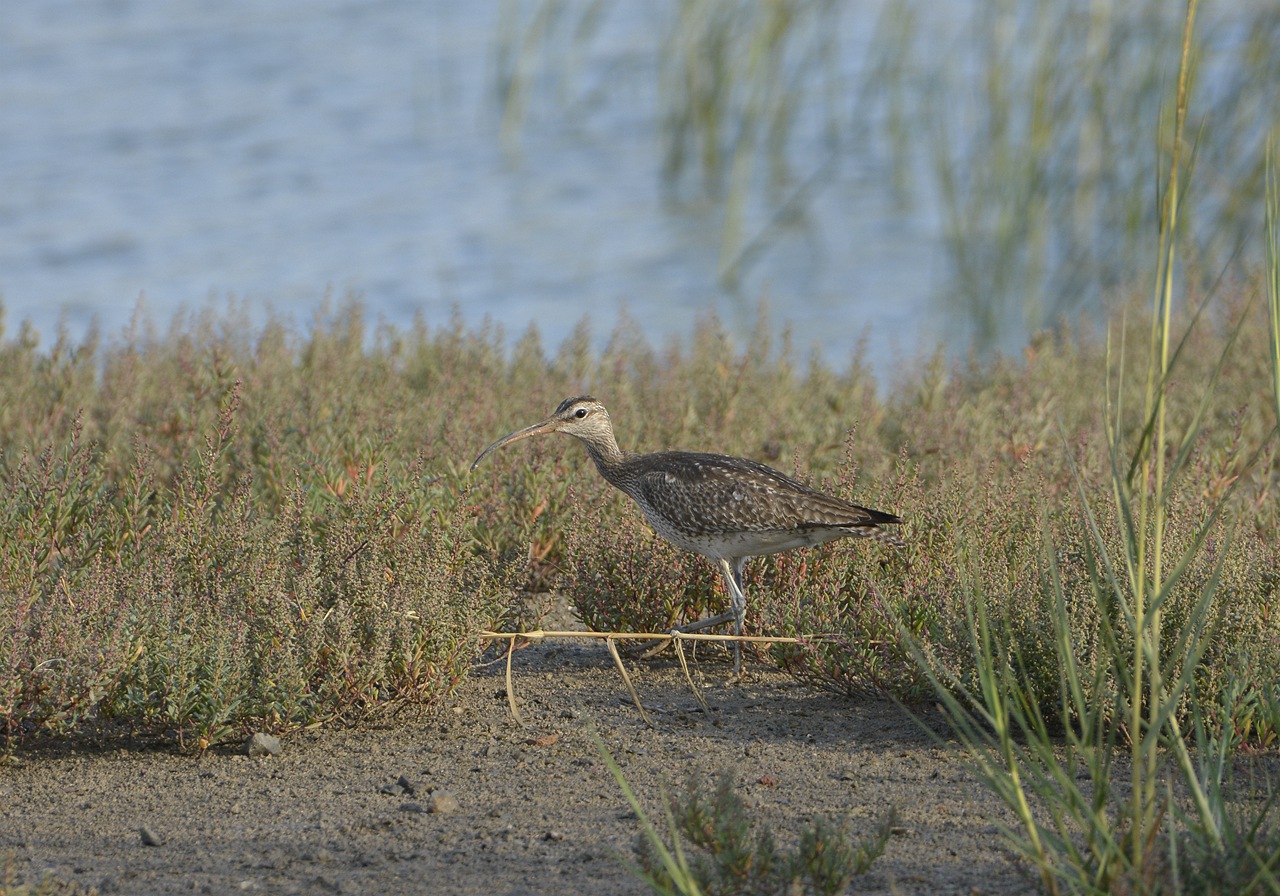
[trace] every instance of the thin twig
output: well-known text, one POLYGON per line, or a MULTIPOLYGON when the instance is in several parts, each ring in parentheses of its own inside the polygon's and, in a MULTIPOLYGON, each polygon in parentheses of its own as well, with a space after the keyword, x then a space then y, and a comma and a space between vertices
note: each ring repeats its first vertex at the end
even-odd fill
POLYGON ((655 727, 644 710, 619 654, 613 638, 606 638, 606 644, 630 692, 634 702, 642 718, 650 728, 655 727))
POLYGON ((506 666, 506 686, 508 703, 514 718, 521 726, 527 729, 529 727, 523 720, 518 710, 514 694, 512 671, 512 660, 515 650, 516 642, 513 638, 509 643, 506 666))
POLYGON ((691 675, 684 654, 682 645, 678 638, 675 642, 676 654, 687 681, 696 699, 705 711, 710 709, 692 680, 691 675))
POLYGON ((803 637, 740 636, 723 634, 696 634, 676 631, 661 633, 643 633, 578 631, 556 631, 536 630, 527 632, 503 632, 483 631, 478 634, 480 638, 495 640, 522 640, 535 641, 551 638, 571 638, 668 641, 673 640, 710 641, 753 643, 803 643, 819 640, 835 639, 843 636, 832 634, 816 634, 803 637))
POLYGON ((495 632, 486 630, 479 633, 480 638, 491 640, 507 640, 509 644, 506 659, 506 678, 507 698, 513 716, 524 728, 529 728, 520 715, 515 700, 512 673, 512 657, 519 641, 530 642, 551 638, 580 638, 604 640, 642 717, 647 725, 654 727, 641 703, 617 649, 616 640, 637 640, 675 643, 677 655, 686 678, 698 702, 706 710, 708 706, 693 682, 680 642, 685 641, 714 641, 776 644, 783 643, 799 644, 816 640, 835 639, 841 637, 833 634, 808 635, 803 638, 698 634, 675 630, 664 633, 635 633, 615 632, 538 630, 527 632, 495 632))

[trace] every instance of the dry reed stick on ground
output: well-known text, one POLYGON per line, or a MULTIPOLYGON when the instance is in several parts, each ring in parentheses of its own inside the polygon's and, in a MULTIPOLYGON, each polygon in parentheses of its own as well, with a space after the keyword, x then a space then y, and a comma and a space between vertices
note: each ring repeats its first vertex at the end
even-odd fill
POLYGON ((690 633, 677 632, 655 633, 633 633, 617 632, 536 630, 528 632, 495 632, 486 630, 480 633, 480 638, 492 640, 522 640, 535 641, 550 638, 576 638, 634 640, 721 641, 749 643, 802 643, 808 641, 836 637, 830 634, 816 634, 804 638, 690 633))
MULTIPOLYGON (((699 704, 706 710, 707 705, 694 684, 685 659, 681 642, 686 640, 697 641, 731 641, 753 643, 802 643, 802 639, 791 637, 745 636, 687 633, 675 631, 664 633, 638 633, 578 631, 544 631, 500 633, 486 630, 480 633, 481 638, 489 640, 508 640, 505 677, 508 703, 513 716, 521 726, 528 728, 519 712, 514 693, 512 669, 512 661, 517 641, 537 641, 549 638, 573 638, 604 639, 608 648, 642 718, 649 727, 654 727, 641 702, 618 652, 615 640, 675 641, 678 658, 687 681, 699 704)), ((828 637, 830 635, 816 635, 806 640, 828 637)))

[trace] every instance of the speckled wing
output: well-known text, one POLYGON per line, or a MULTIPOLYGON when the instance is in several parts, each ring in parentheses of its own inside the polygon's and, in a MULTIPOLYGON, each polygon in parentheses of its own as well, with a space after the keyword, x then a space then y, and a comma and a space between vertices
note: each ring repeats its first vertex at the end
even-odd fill
POLYGON ((633 496, 658 533, 681 545, 706 552, 708 541, 720 543, 715 552, 729 549, 723 542, 737 542, 742 553, 760 554, 820 543, 848 535, 887 535, 877 524, 899 522, 897 516, 852 505, 814 490, 769 467, 750 460, 711 454, 671 452, 644 456, 644 470, 636 470, 633 496))

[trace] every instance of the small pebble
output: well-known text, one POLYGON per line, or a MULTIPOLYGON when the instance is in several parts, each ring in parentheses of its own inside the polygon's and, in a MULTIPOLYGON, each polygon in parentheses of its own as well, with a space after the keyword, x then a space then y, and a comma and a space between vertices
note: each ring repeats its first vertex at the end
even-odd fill
POLYGON ((261 732, 255 732, 249 741, 247 747, 247 752, 250 757, 274 756, 279 754, 281 747, 280 741, 277 737, 261 732))
POLYGON ((165 841, 163 837, 147 826, 139 827, 139 833, 141 841, 144 846, 155 847, 163 846, 165 841))
POLYGON ((460 806, 457 800, 450 792, 440 790, 432 794, 428 804, 428 812, 434 814, 451 814, 460 811, 460 806))

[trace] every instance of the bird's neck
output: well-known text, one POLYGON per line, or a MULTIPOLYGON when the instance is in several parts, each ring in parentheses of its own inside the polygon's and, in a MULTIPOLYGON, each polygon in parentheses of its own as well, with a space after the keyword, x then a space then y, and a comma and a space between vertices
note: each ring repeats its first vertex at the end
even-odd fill
POLYGON ((626 458, 626 454, 619 448, 614 438, 610 435, 606 437, 583 442, 596 467, 602 476, 612 484, 617 485, 621 467, 626 458))

